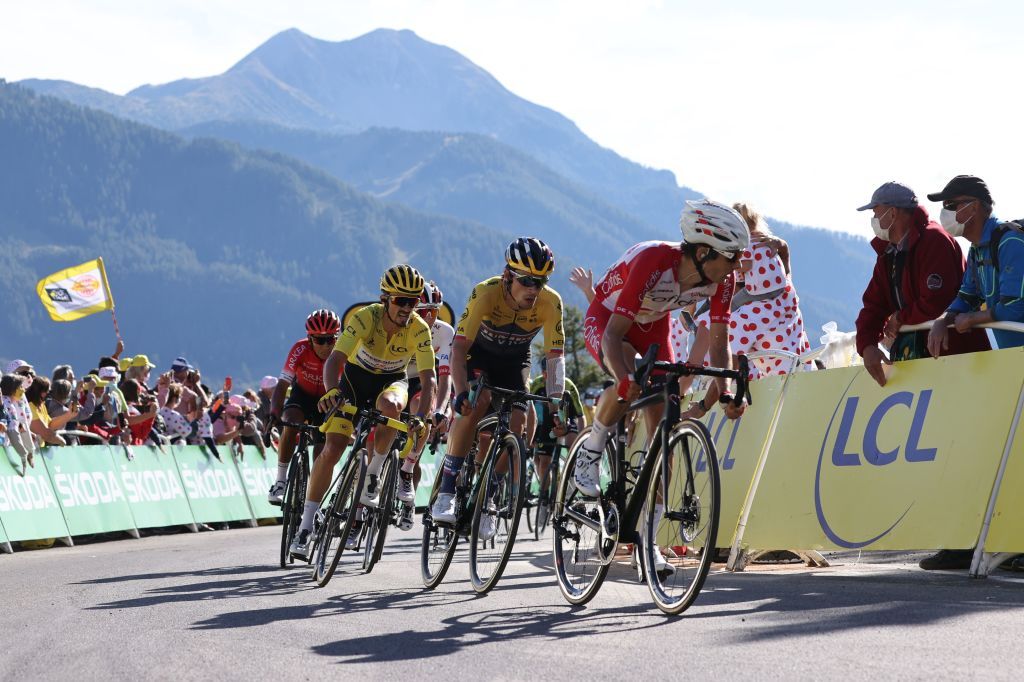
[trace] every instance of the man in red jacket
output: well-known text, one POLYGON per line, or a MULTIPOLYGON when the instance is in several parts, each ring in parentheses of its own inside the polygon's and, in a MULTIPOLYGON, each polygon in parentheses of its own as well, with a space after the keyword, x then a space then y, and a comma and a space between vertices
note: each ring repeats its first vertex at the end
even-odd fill
MULTIPOLYGON (((899 333, 900 326, 929 322, 942 315, 956 296, 965 271, 965 259, 959 244, 937 223, 931 220, 911 189, 905 185, 892 181, 881 185, 873 194, 869 203, 856 210, 873 210, 872 227, 875 237, 870 243, 878 255, 871 280, 863 295, 863 307, 856 321, 856 346, 869 373, 882 387, 887 382, 882 367, 885 358, 878 346, 880 341, 891 342, 890 357, 893 361, 930 357, 927 348, 927 331, 899 333)), ((951 333, 947 350, 942 354, 949 355, 991 349, 984 330, 973 329, 965 334, 951 333)))

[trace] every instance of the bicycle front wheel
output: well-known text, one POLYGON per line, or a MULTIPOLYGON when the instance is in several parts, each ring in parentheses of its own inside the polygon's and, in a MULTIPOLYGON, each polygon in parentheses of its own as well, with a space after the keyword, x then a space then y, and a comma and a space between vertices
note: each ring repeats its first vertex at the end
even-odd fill
POLYGON ((388 455, 382 467, 379 479, 381 485, 378 500, 378 507, 374 509, 367 509, 367 519, 366 539, 364 549, 364 569, 366 573, 370 573, 382 554, 382 550, 393 514, 393 505, 395 497, 395 493, 397 462, 397 452, 393 449, 388 455))
POLYGON ((334 491, 329 493, 325 516, 317 537, 315 568, 315 580, 320 587, 326 586, 334 575, 345 549, 346 541, 354 525, 358 521, 357 516, 361 508, 359 504, 359 497, 366 473, 366 466, 360 453, 355 453, 350 457, 334 491))
POLYGON ((425 587, 429 589, 435 588, 443 579, 451 563, 456 548, 458 537, 457 533, 453 527, 435 525, 432 518, 430 509, 437 496, 443 474, 443 466, 438 465, 434 483, 426 510, 422 517, 423 531, 421 550, 421 573, 425 587))
POLYGON ((499 443, 493 444, 482 466, 477 485, 476 496, 470 532, 470 576, 473 587, 480 594, 487 593, 497 584, 505 568, 516 538, 516 534, 522 511, 527 483, 525 476, 525 447, 521 439, 512 434, 506 434, 499 443))
POLYGON ((701 422, 687 418, 671 432, 668 453, 660 453, 647 494, 643 540, 643 556, 648 587, 658 608, 667 614, 676 615, 687 609, 698 596, 709 571, 715 551, 720 511, 720 485, 717 455, 710 433, 701 422))
MULTIPOLYGON (((578 453, 589 436, 589 427, 582 432, 566 458, 563 475, 559 477, 552 518, 554 563, 560 591, 568 602, 575 605, 586 604, 595 596, 608 572, 611 553, 615 551, 616 540, 606 537, 602 530, 602 518, 608 519, 608 515, 613 508, 607 501, 603 508, 597 500, 583 496, 577 489, 573 481, 573 474, 578 453)), ((600 467, 603 491, 607 492, 618 478, 614 443, 610 439, 606 444, 600 467)), ((612 521, 617 524, 617 515, 612 521)))
POLYGON ((300 525, 306 493, 307 474, 304 464, 293 458, 292 464, 289 469, 285 492, 282 501, 282 531, 280 551, 280 568, 285 568, 294 563, 294 558, 290 552, 290 545, 298 531, 300 525))

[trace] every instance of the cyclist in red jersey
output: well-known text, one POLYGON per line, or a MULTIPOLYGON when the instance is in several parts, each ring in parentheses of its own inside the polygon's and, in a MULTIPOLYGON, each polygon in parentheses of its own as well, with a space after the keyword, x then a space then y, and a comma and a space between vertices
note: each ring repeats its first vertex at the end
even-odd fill
MULTIPOLYGON (((335 312, 321 308, 309 315, 306 321, 307 337, 296 342, 289 352, 271 400, 270 414, 272 424, 282 420, 294 423, 308 423, 318 427, 324 418, 317 406, 319 400, 326 392, 323 375, 324 362, 332 351, 340 331, 340 320, 335 312), (291 390, 286 403, 285 398, 290 386, 291 390)), ((268 503, 280 506, 286 485, 288 466, 294 450, 298 433, 290 427, 284 427, 279 443, 277 480, 268 491, 268 503)), ((314 434, 314 458, 324 445, 324 435, 318 431, 314 434)))
MULTIPOLYGON (((711 364, 718 367, 731 368, 731 355, 728 342, 728 324, 736 270, 740 267, 740 255, 749 244, 749 231, 745 221, 730 207, 708 200, 687 202, 680 223, 683 239, 681 243, 643 242, 632 247, 607 271, 595 288, 595 296, 585 315, 584 334, 588 350, 615 379, 615 385, 602 395, 597 408, 592 430, 577 459, 574 477, 576 486, 584 495, 597 496, 599 488, 599 463, 609 430, 625 413, 628 403, 639 396, 640 387, 632 380, 636 354, 644 354, 653 343, 659 344, 658 360, 673 361, 669 332, 669 314, 703 298, 711 300, 711 364)), ((695 403, 684 416, 702 417, 717 400, 727 400, 725 380, 715 379, 703 400, 695 403)), ((646 409, 649 426, 660 419, 661 406, 646 409)), ((739 417, 743 410, 728 404, 725 409, 730 419, 739 417)))

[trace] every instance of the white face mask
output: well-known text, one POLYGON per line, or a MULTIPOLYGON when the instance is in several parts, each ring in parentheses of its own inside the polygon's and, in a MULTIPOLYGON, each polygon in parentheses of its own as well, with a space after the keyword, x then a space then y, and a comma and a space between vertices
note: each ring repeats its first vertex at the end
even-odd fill
POLYGON ((957 211, 943 208, 940 213, 940 223, 945 230, 953 237, 962 237, 966 226, 966 222, 957 222, 957 211))
POLYGON ((891 208, 880 216, 872 216, 871 223, 872 229, 875 235, 880 239, 884 241, 889 241, 889 228, 881 228, 881 218, 886 216, 892 210, 891 208))

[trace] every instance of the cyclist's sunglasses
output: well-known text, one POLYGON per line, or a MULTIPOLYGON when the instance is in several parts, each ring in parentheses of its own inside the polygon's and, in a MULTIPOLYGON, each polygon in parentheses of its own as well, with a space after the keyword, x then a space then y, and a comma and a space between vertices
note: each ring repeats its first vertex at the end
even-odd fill
POLYGON ((943 208, 948 210, 957 211, 959 207, 975 200, 974 198, 965 198, 967 199, 951 200, 943 201, 942 206, 943 208))
POLYGON ((396 306, 404 308, 414 307, 418 305, 421 300, 417 297, 396 297, 394 296, 390 299, 396 306))
POLYGON ((529 288, 541 288, 546 285, 549 280, 549 277, 541 277, 529 275, 521 275, 513 273, 514 278, 523 286, 529 288))
POLYGON ((739 256, 741 252, 733 251, 724 251, 716 249, 711 249, 721 256, 730 261, 736 260, 739 256))
POLYGON ((310 337, 313 342, 318 345, 325 345, 332 344, 336 342, 338 337, 334 335, 311 335, 310 337))

